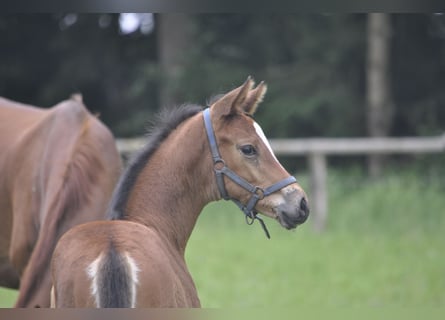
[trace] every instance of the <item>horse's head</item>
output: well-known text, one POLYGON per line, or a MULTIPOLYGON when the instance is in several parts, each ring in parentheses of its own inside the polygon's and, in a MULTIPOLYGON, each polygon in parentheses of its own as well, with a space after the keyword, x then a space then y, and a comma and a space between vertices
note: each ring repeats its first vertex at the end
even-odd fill
POLYGON ((218 187, 222 197, 229 198, 245 207, 250 203, 253 207, 246 211, 252 209, 277 220, 285 229, 291 229, 304 222, 308 219, 309 211, 307 197, 304 191, 281 165, 275 156, 260 126, 253 120, 252 116, 263 98, 266 91, 266 85, 262 82, 254 89, 254 83, 249 77, 243 85, 224 95, 213 103, 210 108, 210 116, 215 132, 217 148, 219 151, 221 160, 215 160, 218 156, 212 150, 216 172, 221 172, 222 182, 218 182, 217 176, 218 187))

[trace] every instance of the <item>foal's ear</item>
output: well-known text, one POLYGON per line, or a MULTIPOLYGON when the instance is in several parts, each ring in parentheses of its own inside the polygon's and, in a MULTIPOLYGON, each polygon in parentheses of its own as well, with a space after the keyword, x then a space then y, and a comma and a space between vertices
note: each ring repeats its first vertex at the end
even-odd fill
POLYGON ((216 101, 212 107, 215 113, 219 116, 226 116, 239 113, 241 112, 245 112, 244 107, 246 103, 250 91, 254 84, 254 83, 250 76, 249 76, 243 85, 233 90, 226 94, 216 101))
POLYGON ((253 115, 257 109, 260 102, 262 102, 264 97, 267 90, 267 85, 266 85, 263 80, 256 88, 250 91, 243 106, 243 108, 244 112, 250 115, 253 115))

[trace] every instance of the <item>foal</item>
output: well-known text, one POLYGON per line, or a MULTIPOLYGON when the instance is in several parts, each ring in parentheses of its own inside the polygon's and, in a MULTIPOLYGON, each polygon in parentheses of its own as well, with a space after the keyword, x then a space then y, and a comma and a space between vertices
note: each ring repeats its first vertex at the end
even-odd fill
POLYGON ((129 166, 118 184, 111 204, 110 221, 94 222, 75 227, 65 234, 57 245, 52 261, 53 303, 56 307, 199 307, 200 303, 195 286, 184 259, 186 245, 201 211, 207 203, 223 198, 234 200, 251 220, 256 218, 257 211, 277 220, 286 229, 294 228, 306 220, 309 212, 306 196, 302 189, 276 159, 260 127, 251 117, 262 99, 267 87, 262 83, 253 89, 253 81, 249 78, 244 84, 223 96, 203 112, 200 106, 188 106, 179 108, 162 121, 152 133, 146 146, 129 166))

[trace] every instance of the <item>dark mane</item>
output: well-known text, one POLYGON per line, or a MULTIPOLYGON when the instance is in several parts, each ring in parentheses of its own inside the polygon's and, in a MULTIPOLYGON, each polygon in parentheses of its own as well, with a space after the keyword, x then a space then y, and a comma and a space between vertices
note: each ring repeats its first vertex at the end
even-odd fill
POLYGON ((108 214, 109 219, 114 220, 123 219, 125 216, 125 210, 130 192, 133 187, 138 176, 153 154, 174 129, 187 119, 202 111, 202 107, 195 105, 183 105, 178 108, 168 109, 163 109, 156 118, 156 121, 152 122, 152 127, 147 135, 147 143, 132 159, 120 179, 115 189, 112 197, 108 214))

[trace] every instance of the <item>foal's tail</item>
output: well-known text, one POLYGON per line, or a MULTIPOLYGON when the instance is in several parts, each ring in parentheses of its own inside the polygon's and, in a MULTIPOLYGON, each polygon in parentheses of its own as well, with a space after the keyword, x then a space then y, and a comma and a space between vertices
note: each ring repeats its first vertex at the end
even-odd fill
POLYGON ((134 260, 126 253, 119 252, 115 247, 111 242, 109 249, 89 265, 88 272, 92 282, 91 287, 92 294, 95 298, 97 308, 131 308, 136 306, 136 286, 138 282, 138 274, 139 270, 134 260))

